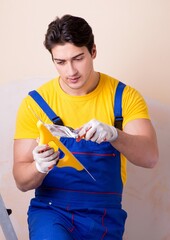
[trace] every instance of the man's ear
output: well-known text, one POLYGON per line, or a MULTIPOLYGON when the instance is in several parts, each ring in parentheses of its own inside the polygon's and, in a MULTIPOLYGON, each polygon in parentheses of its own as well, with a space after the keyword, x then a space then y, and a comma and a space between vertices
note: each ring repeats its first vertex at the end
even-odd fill
POLYGON ((92 58, 95 59, 97 54, 97 52, 96 45, 94 43, 91 53, 92 58))

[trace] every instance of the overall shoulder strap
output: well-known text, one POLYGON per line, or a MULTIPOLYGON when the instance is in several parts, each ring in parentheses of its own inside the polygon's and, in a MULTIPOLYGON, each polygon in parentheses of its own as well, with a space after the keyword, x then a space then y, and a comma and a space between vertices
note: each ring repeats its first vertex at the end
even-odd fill
POLYGON ((123 91, 126 85, 124 83, 120 82, 119 82, 117 87, 114 101, 114 111, 115 119, 114 126, 119 129, 122 130, 122 124, 123 120, 122 111, 122 97, 123 91))
POLYGON ((31 91, 28 93, 41 108, 52 122, 54 123, 52 124, 63 125, 63 122, 62 121, 51 108, 43 98, 36 90, 32 90, 34 91, 31 91))

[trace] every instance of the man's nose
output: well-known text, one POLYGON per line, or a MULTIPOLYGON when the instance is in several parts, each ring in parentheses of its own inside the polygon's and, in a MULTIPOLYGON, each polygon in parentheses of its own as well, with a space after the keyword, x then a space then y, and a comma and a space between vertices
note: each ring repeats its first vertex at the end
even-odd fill
POLYGON ((73 63, 72 62, 68 62, 67 65, 67 74, 68 76, 72 76, 75 75, 75 74, 77 71, 73 63))

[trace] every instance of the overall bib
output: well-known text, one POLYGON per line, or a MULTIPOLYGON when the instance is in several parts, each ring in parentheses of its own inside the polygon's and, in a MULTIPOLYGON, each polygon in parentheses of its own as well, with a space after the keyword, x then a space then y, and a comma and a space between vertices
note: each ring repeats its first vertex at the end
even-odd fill
MULTIPOLYGON (((100 144, 82 139, 79 143, 73 138, 67 138, 63 137, 59 139, 88 170, 96 180, 95 181, 89 176, 85 170, 79 171, 73 168, 67 167, 59 168, 56 166, 46 176, 41 186, 35 190, 35 197, 31 201, 28 213, 28 220, 30 236, 30 240, 41 240, 46 239, 51 240, 55 239, 60 240, 122 240, 125 222, 127 215, 121 206, 123 186, 121 175, 121 163, 120 154, 109 142, 104 142, 100 144)), ((119 82, 115 98, 115 107, 114 111, 116 123, 116 127, 121 128, 122 117, 121 100, 123 90, 125 85, 119 82)), ((65 157, 61 151, 60 158, 65 157)), ((59 119, 55 114, 55 120, 59 119)), ((34 97, 32 91, 30 96, 34 97)), ((36 98, 34 98, 38 103, 42 107, 36 98)))

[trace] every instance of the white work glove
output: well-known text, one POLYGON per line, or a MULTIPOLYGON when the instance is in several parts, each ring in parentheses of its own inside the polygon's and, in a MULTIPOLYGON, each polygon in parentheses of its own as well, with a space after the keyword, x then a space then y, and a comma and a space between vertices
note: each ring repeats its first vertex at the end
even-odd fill
POLYGON ((99 143, 104 142, 112 142, 117 139, 118 135, 117 129, 113 126, 110 126, 99 121, 95 119, 92 119, 91 121, 87 123, 81 128, 78 134, 78 141, 83 138, 86 140, 91 140, 91 141, 99 143))
POLYGON ((57 151, 55 152, 53 148, 51 148, 47 145, 39 145, 35 147, 32 153, 33 153, 33 158, 35 161, 36 167, 39 172, 43 173, 47 173, 56 165, 59 160, 59 152, 57 151))

